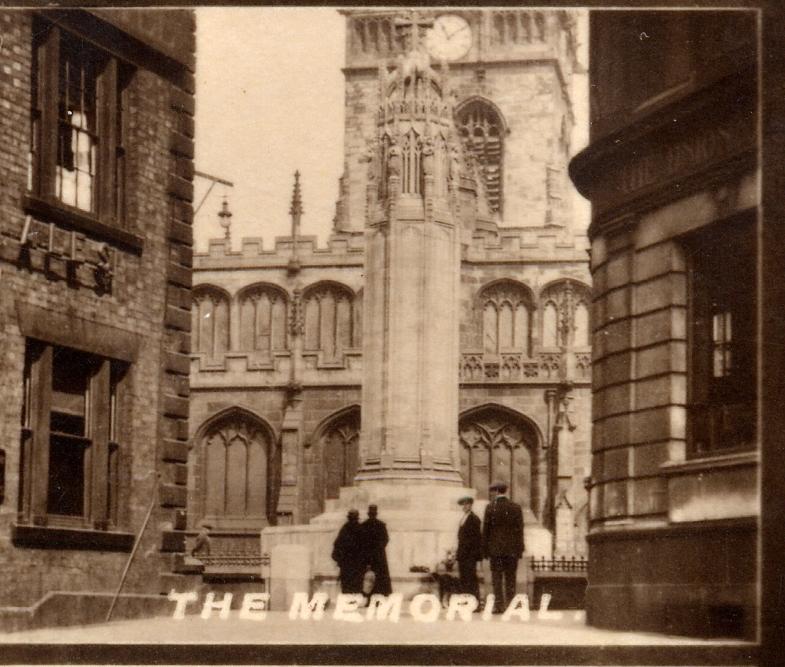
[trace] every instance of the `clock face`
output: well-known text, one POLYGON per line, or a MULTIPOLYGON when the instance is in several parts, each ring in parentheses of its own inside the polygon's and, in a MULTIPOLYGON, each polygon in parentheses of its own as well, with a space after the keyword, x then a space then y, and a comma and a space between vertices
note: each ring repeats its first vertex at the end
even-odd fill
POLYGON ((428 31, 426 38, 426 44, 430 55, 437 60, 454 61, 466 55, 472 45, 472 35, 470 25, 463 17, 452 14, 445 14, 436 18, 432 29, 428 31))

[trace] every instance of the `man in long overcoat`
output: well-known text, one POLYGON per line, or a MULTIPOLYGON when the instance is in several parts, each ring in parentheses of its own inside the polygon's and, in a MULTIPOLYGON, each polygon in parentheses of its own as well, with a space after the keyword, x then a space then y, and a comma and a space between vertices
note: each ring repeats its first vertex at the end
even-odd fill
POLYGON ((362 593, 362 585, 367 559, 363 542, 363 535, 359 519, 359 512, 355 509, 350 509, 347 515, 347 522, 342 526, 334 543, 332 554, 332 559, 337 563, 340 570, 340 576, 341 592, 345 594, 353 594, 362 593))
POLYGON ((385 550, 389 538, 385 523, 377 518, 378 510, 377 505, 368 505, 368 518, 361 525, 363 543, 366 549, 366 562, 375 575, 374 587, 371 594, 389 595, 392 593, 391 582, 385 550))
POLYGON ((483 555, 490 560, 493 587, 495 599, 493 613, 503 613, 515 595, 518 560, 522 557, 524 549, 523 532, 523 518, 521 506, 511 501, 506 495, 507 485, 501 481, 489 486, 489 502, 485 512, 483 523, 483 555))
POLYGON ((472 510, 473 500, 469 495, 457 501, 462 506, 463 513, 458 531, 458 544, 456 554, 461 589, 462 593, 470 594, 479 600, 479 584, 477 574, 477 562, 483 559, 483 545, 480 519, 472 510))

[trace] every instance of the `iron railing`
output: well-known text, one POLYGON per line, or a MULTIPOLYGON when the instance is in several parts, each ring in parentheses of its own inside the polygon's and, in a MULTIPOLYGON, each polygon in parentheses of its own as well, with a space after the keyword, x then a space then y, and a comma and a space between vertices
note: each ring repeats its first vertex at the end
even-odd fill
POLYGON ((548 559, 544 557, 539 558, 533 557, 530 560, 531 569, 535 572, 562 572, 583 573, 587 572, 588 561, 584 556, 577 557, 573 556, 570 558, 563 556, 560 558, 554 558, 548 559))

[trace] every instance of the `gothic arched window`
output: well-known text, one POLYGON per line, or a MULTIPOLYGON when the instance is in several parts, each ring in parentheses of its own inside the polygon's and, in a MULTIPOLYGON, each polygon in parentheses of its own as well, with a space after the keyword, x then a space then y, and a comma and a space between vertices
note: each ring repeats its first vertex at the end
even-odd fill
POLYGON ((273 433, 262 421, 240 410, 233 410, 216 419, 205 428, 199 441, 201 465, 196 468, 196 485, 200 490, 201 506, 196 513, 224 527, 245 527, 266 525, 274 514, 274 466, 275 446, 273 433))
POLYGON ((490 211, 501 213, 503 208, 503 149, 505 126, 502 118, 495 108, 488 102, 477 99, 464 104, 456 113, 456 122, 464 142, 475 158, 483 183, 490 211))
POLYGON ((204 285, 193 289, 192 328, 192 346, 195 353, 204 354, 210 357, 215 357, 229 350, 229 297, 224 291, 212 286, 204 285))
POLYGON ((489 484, 495 480, 506 482, 509 486, 510 498, 526 507, 536 509, 540 493, 538 480, 532 478, 536 475, 536 455, 538 439, 537 433, 530 423, 508 410, 489 406, 469 413, 461 418, 459 425, 461 472, 464 483, 476 490, 479 498, 486 499, 489 484))
POLYGON ((504 352, 518 352, 530 356, 531 348, 531 322, 532 300, 530 291, 523 285, 510 281, 504 281, 487 286, 480 294, 480 302, 483 314, 483 348, 486 353, 497 354, 504 352))
POLYGON ((359 450, 360 412, 359 408, 353 408, 336 416, 322 429, 319 438, 319 444, 322 456, 322 468, 324 472, 324 490, 323 499, 334 499, 339 497, 340 487, 352 486, 359 464, 359 450))
POLYGON ((349 288, 335 283, 320 283, 309 288, 304 294, 303 302, 304 306, 305 332, 304 347, 305 351, 322 351, 324 359, 336 359, 347 349, 355 347, 359 344, 360 334, 357 328, 357 320, 354 295, 349 288))
POLYGON ((272 285, 256 285, 244 290, 239 297, 240 317, 240 347, 242 351, 257 352, 268 359, 273 352, 287 349, 287 316, 288 310, 287 297, 284 291, 272 285))

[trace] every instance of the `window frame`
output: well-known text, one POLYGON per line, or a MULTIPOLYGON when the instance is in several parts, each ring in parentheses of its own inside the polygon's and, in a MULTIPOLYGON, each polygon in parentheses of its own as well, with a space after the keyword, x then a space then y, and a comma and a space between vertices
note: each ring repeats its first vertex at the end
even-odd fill
POLYGON ((455 118, 461 140, 474 157, 478 164, 484 190, 488 199, 487 203, 493 215, 503 218, 505 199, 505 155, 507 139, 509 132, 506 122, 499 108, 485 97, 474 96, 463 101, 455 111, 455 118), (489 181, 492 177, 488 175, 489 168, 498 171, 498 193, 491 195, 488 192, 489 181), (488 161, 487 156, 493 136, 498 142, 498 161, 488 161), (482 132, 482 148, 474 139, 476 130, 484 125, 482 132), (482 115, 484 123, 474 122, 472 115, 482 115), (497 134, 493 135, 487 132, 488 127, 496 127, 497 134))
POLYGON ((127 194, 128 98, 134 72, 133 67, 85 37, 39 17, 35 17, 31 45, 33 61, 31 76, 30 139, 27 190, 23 201, 26 212, 137 250, 142 249, 142 239, 128 229, 127 194), (61 133, 60 102, 60 80, 62 53, 61 42, 72 41, 93 54, 96 65, 96 142, 95 147, 96 161, 91 211, 64 202, 57 194, 56 184, 58 161, 58 144, 61 133))
POLYGON ((756 248, 755 221, 753 216, 740 216, 705 227, 685 238, 687 281, 687 454, 690 459, 733 454, 757 449, 759 436, 757 425, 758 402, 756 348, 757 325, 756 248), (751 410, 739 428, 735 429, 736 436, 728 445, 719 433, 720 426, 715 423, 732 409, 745 410, 751 410), (729 315, 731 322, 731 340, 715 340, 713 329, 716 315, 729 315), (725 360, 730 359, 730 367, 723 366, 723 372, 717 375, 714 356, 720 345, 725 360))
POLYGON ((118 499, 120 488, 119 460, 122 449, 119 436, 122 432, 121 411, 118 407, 122 402, 129 365, 123 362, 59 345, 28 338, 25 359, 23 406, 21 432, 22 448, 18 523, 25 525, 109 531, 119 531, 120 516, 118 499), (52 442, 51 415, 54 378, 54 356, 60 349, 82 357, 89 367, 86 395, 86 412, 85 439, 87 443, 83 463, 82 514, 54 513, 49 505, 51 480, 49 471, 52 442))

